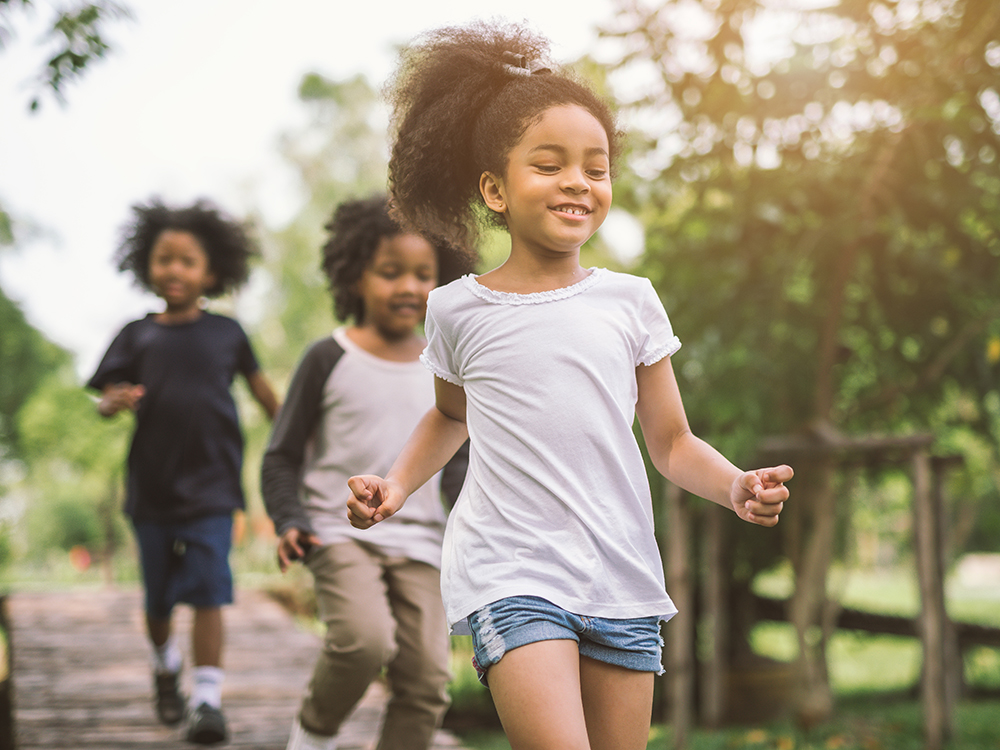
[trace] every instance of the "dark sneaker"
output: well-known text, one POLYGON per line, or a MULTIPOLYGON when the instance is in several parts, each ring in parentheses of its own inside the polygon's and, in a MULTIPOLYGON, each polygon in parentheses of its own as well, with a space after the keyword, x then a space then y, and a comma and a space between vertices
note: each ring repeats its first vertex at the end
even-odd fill
POLYGON ((161 722, 168 725, 175 725, 181 722, 185 713, 184 700, 179 691, 179 673, 154 673, 155 687, 155 701, 157 714, 161 722))
POLYGON ((220 709, 212 707, 206 703, 201 703, 190 714, 187 736, 187 741, 199 744, 212 744, 225 741, 227 736, 226 722, 220 709))

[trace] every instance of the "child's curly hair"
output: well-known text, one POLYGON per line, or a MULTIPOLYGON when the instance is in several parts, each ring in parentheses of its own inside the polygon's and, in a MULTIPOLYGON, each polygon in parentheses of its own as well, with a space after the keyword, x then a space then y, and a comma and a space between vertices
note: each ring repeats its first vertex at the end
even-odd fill
MULTIPOLYGON (((388 196, 377 195, 368 198, 345 201, 336 208, 329 223, 325 227, 329 232, 329 238, 322 250, 321 266, 329 281, 329 288, 333 298, 335 316, 342 321, 353 320, 358 323, 363 320, 365 312, 363 299, 357 290, 358 283, 371 262, 382 239, 397 236, 405 231, 390 214, 388 196)), ((442 241, 428 240, 434 248, 438 263, 438 284, 445 284, 474 269, 475 255, 442 241)))
POLYGON ((549 107, 572 104, 586 109, 601 123, 608 136, 612 168, 620 148, 620 136, 610 105, 565 71, 554 72, 545 62, 548 40, 516 25, 477 23, 464 27, 450 27, 431 32, 403 51, 398 69, 384 91, 393 111, 394 141, 388 170, 393 203, 404 224, 417 227, 425 234, 447 238, 463 246, 472 246, 478 218, 504 227, 504 217, 485 208, 478 189, 483 171, 504 175, 509 153, 526 131, 549 107))
POLYGON ((119 270, 131 272, 140 286, 153 291, 149 276, 149 259, 156 241, 163 231, 170 230, 187 232, 195 237, 208 256, 209 266, 216 279, 215 285, 205 290, 205 296, 217 297, 243 284, 248 279, 250 259, 259 253, 247 226, 228 216, 208 200, 200 199, 190 206, 178 208, 167 207, 159 198, 154 197, 147 205, 139 204, 132 206, 133 217, 122 229, 120 245, 115 257, 119 270))

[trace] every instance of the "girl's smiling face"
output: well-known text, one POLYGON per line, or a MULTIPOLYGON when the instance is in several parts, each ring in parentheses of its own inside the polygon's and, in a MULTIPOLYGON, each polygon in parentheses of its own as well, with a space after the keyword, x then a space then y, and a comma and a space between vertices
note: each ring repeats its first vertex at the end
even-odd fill
POLYGON ((197 238, 189 232, 169 229, 160 233, 149 256, 149 276, 150 284, 156 294, 166 302, 168 312, 188 312, 198 308, 199 299, 216 283, 216 278, 211 269, 208 255, 197 238))
POLYGON ((576 250, 594 234, 606 218, 612 202, 608 135, 599 121, 586 109, 578 105, 559 105, 548 109, 526 129, 521 139, 508 155, 507 167, 503 176, 484 173, 480 181, 481 191, 488 207, 504 214, 514 247, 521 247, 542 255, 562 255, 576 250))
POLYGON ((433 246, 425 239, 417 235, 403 233, 381 239, 373 257, 358 283, 358 292, 364 304, 364 319, 358 323, 364 327, 372 327, 387 341, 399 340, 413 334, 415 329, 425 318, 428 293, 437 285, 438 273, 437 256, 433 246))

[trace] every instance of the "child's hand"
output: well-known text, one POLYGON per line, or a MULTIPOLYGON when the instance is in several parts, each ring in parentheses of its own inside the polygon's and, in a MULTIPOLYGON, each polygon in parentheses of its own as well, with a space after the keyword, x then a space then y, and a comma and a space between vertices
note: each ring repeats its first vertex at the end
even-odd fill
POLYGON ((790 480, 795 472, 788 465, 781 466, 745 472, 738 477, 732 486, 731 502, 735 511, 742 519, 755 524, 770 527, 776 525, 784 502, 790 494, 783 483, 790 480))
POLYGON ((285 531, 278 540, 277 551, 278 564, 281 571, 284 574, 292 562, 303 558, 313 546, 321 544, 319 538, 298 528, 292 527, 285 531))
POLYGON ((353 494, 348 500, 348 518, 353 527, 366 529, 394 514, 402 505, 405 497, 398 487, 375 475, 352 476, 347 483, 353 494))
POLYGON ((101 415, 109 417, 122 410, 136 410, 141 399, 145 393, 144 386, 124 382, 111 385, 104 388, 101 399, 98 405, 98 410, 101 415))

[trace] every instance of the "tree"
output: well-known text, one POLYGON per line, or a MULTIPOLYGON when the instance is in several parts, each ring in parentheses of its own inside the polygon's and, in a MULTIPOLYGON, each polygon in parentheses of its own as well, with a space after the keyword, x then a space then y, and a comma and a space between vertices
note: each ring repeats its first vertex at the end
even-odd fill
POLYGON ((132 421, 128 415, 109 420, 99 416, 92 399, 80 386, 71 367, 67 365, 47 373, 17 415, 27 470, 24 483, 28 500, 26 518, 30 546, 25 552, 38 559, 54 549, 66 550, 79 545, 98 555, 105 567, 105 574, 110 579, 112 557, 126 534, 121 510, 125 460, 132 421))
MULTIPOLYGON (((842 0, 839 4, 774 6, 755 0, 694 0, 656 5, 621 1, 619 16, 604 34, 621 42, 626 52, 612 77, 636 137, 618 200, 645 220, 648 242, 643 268, 661 291, 687 349, 678 375, 696 428, 742 461, 751 458, 762 434, 798 432, 804 438, 843 433, 937 431, 941 448, 959 448, 957 435, 975 435, 989 447, 991 469, 996 477, 1000 380, 1000 182, 996 163, 1000 149, 1000 6, 990 0, 842 0), (637 95, 625 92, 626 72, 644 82, 637 95), (786 33, 764 37, 780 26, 786 33)), ((801 471, 784 527, 796 573, 801 658, 813 672, 799 710, 822 717, 831 710, 821 647, 807 633, 824 622, 825 576, 833 551, 839 487, 832 462, 820 460, 801 471)), ((979 488, 981 493, 996 497, 996 484, 979 488)))
MULTIPOLYGON (((46 53, 48 59, 38 77, 29 106, 34 111, 40 107, 42 93, 47 90, 61 102, 65 101, 65 85, 78 79, 98 60, 103 58, 111 49, 106 37, 106 30, 109 23, 122 18, 131 17, 127 7, 111 0, 99 0, 80 4, 74 9, 53 9, 49 15, 46 37, 50 40, 46 53)), ((32 0, 0 0, 0 52, 4 49, 13 34, 12 18, 16 8, 23 10, 37 6, 32 0)))
POLYGON ((385 190, 387 170, 385 126, 374 89, 362 75, 343 81, 333 81, 314 73, 303 76, 298 96, 310 113, 310 121, 303 131, 284 136, 282 154, 298 171, 304 195, 303 207, 286 226, 265 233, 265 272, 270 281, 269 309, 262 319, 261 336, 271 361, 278 363, 279 375, 289 374, 309 343, 329 333, 332 322, 332 303, 320 265, 322 244, 326 241, 323 228, 330 220, 334 207, 343 200, 385 190))
POLYGON ((69 354, 48 340, 27 322, 18 305, 8 298, 0 288, 0 372, 4 373, 0 381, 0 458, 24 458, 23 443, 17 423, 17 414, 30 397, 41 380, 50 372, 69 363, 69 354))

